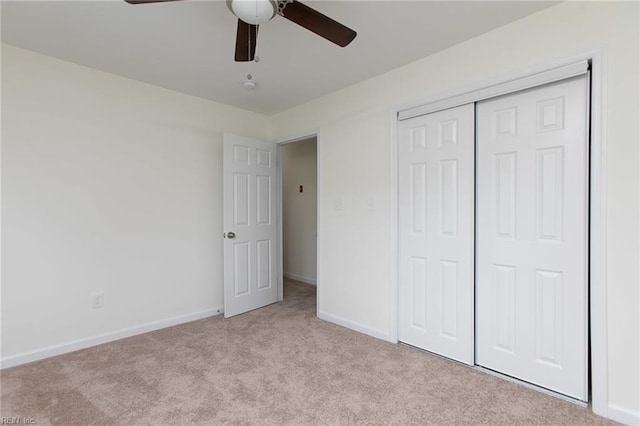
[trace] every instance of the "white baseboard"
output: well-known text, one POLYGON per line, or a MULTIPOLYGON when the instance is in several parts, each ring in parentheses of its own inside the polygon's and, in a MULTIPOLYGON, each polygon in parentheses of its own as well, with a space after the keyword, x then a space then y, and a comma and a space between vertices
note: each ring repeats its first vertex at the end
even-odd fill
POLYGON ((640 425, 640 412, 636 412, 617 406, 614 404, 608 404, 608 410, 607 417, 612 420, 621 423, 628 425, 640 425))
POLYGON ((317 283, 316 279, 312 278, 305 277, 297 274, 285 272, 283 272, 283 277, 288 278, 305 283, 312 285, 317 285, 317 283))
POLYGON ((394 343, 391 338, 390 334, 381 330, 367 326, 324 312, 318 312, 318 318, 326 321, 331 322, 344 327, 376 338, 394 343))
POLYGON ((213 316, 217 315, 223 312, 223 307, 214 307, 214 308, 199 312, 188 314, 115 331, 99 335, 51 346, 33 351, 10 356, 0 360, 0 369, 4 369, 71 352, 141 334, 177 325, 213 316))

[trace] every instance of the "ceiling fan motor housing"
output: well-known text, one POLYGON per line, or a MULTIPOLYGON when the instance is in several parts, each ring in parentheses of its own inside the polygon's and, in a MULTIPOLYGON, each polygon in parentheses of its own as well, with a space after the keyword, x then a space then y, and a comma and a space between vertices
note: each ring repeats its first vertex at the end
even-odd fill
POLYGON ((275 0, 227 0, 227 5, 234 15, 246 23, 253 25, 258 25, 266 22, 272 19, 276 14, 278 10, 278 6, 275 0))

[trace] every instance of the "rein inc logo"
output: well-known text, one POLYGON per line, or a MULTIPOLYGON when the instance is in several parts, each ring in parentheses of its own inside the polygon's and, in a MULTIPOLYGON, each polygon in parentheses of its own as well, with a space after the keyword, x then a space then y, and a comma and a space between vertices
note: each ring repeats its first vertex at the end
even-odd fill
POLYGON ((2 416, 0 419, 0 425, 35 425, 36 423, 35 419, 29 417, 11 416, 2 416))

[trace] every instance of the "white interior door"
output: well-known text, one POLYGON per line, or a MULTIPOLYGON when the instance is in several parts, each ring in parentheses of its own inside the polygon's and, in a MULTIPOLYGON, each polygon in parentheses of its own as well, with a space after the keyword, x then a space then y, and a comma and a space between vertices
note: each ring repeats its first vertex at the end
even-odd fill
POLYGON ((477 364, 582 400, 587 401, 587 241, 588 212, 587 159, 587 77, 583 76, 477 103, 477 213, 476 302, 477 364))
POLYGON ((469 364, 473 364, 473 251, 474 141, 474 105, 470 104, 399 122, 399 240, 400 298, 399 341, 469 364))
POLYGON ((277 247, 276 192, 277 175, 276 162, 276 145, 231 134, 223 134, 223 192, 224 208, 223 213, 224 235, 224 315, 228 317, 243 313, 276 302, 278 293, 277 282, 277 258, 279 251, 277 247))

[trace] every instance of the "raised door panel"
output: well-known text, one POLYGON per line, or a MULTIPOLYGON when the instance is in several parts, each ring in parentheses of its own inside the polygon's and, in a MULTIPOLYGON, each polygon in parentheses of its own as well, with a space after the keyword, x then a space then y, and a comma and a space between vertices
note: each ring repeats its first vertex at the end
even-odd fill
POLYGON ((272 244, 272 240, 259 240, 256 242, 257 268, 257 289, 260 290, 271 288, 273 285, 271 270, 272 258, 272 252, 271 248, 272 244))
POLYGON ((448 159, 439 161, 439 166, 440 174, 439 178, 440 186, 440 200, 439 205, 440 215, 440 233, 445 236, 455 237, 457 235, 458 213, 458 187, 457 180, 458 176, 457 165, 457 159, 448 159))
POLYGON ((427 164, 422 162, 408 165, 410 169, 409 174, 410 178, 409 189, 409 198, 408 202, 410 215, 410 232, 414 235, 426 235, 426 212, 427 202, 426 198, 427 192, 426 190, 427 184, 426 178, 427 164))
POLYGON ((257 214, 256 223, 258 225, 271 225, 272 223, 271 214, 273 198, 271 191, 272 183, 271 185, 272 176, 256 175, 256 182, 257 189, 256 200, 256 210, 257 214))
POLYGON ((564 151, 563 147, 554 147, 550 148, 538 149, 536 153, 536 214, 537 218, 536 229, 537 238, 541 240, 562 242, 562 237, 564 210, 564 151))
POLYGON ((441 307, 440 312, 441 317, 439 334, 443 337, 454 340, 458 340, 458 310, 460 305, 458 295, 458 261, 440 260, 440 290, 441 298, 439 302, 441 307))
POLYGON ((239 243, 233 243, 233 268, 234 296, 239 297, 250 293, 250 246, 248 242, 241 242, 239 243))
POLYGON ((233 222, 234 226, 248 226, 249 224, 250 211, 249 188, 249 180, 250 176, 246 173, 233 173, 233 222))
POLYGON ((505 152, 493 155, 494 172, 495 176, 493 192, 493 198, 495 202, 494 218, 495 224, 495 235, 502 238, 508 238, 513 239, 516 235, 516 185, 517 165, 515 152, 505 152))
POLYGON ((410 279, 409 288, 409 292, 411 299, 410 312, 406 313, 410 316, 410 326, 420 332, 426 331, 427 323, 427 300, 426 296, 427 274, 427 262, 425 258, 413 257, 409 260, 410 270, 409 275, 410 279))
POLYGON ((503 265, 492 265, 492 278, 490 290, 492 294, 492 298, 494 305, 491 321, 494 326, 492 340, 493 348, 515 356, 515 344, 516 339, 515 332, 516 295, 515 271, 515 267, 503 265))

